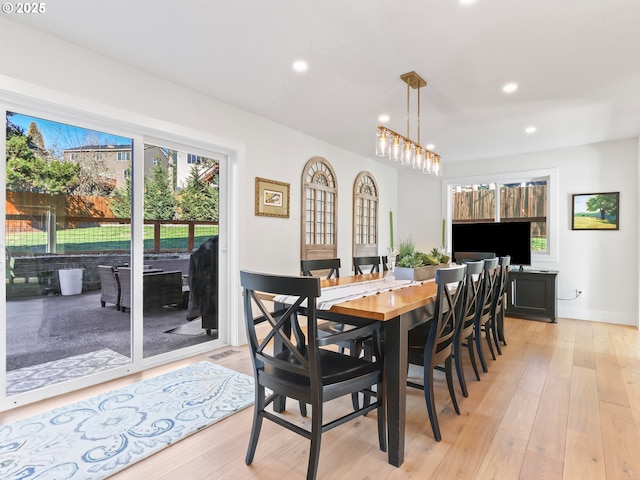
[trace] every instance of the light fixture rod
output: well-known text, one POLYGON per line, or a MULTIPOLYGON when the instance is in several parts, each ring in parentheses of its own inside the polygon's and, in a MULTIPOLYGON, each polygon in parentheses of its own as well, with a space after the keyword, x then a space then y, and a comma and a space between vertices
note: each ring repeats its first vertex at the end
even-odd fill
POLYGON ((417 111, 418 109, 417 116, 417 142, 420 146, 420 111, 421 113, 420 104, 420 89, 418 89, 418 94, 417 111))
POLYGON ((420 89, 428 84, 427 82, 414 71, 412 71, 399 76, 407 85, 407 138, 410 138, 410 88, 417 89, 418 91, 418 109, 417 122, 418 126, 417 143, 420 144, 420 89))
POLYGON ((409 83, 407 83, 407 137, 411 138, 410 137, 410 90, 409 86, 410 87, 409 83))

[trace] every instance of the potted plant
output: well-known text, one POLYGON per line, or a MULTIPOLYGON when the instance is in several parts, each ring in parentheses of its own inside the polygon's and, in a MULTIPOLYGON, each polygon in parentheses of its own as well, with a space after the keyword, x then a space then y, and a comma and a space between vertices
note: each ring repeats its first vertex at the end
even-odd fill
POLYGON ((396 259, 395 278, 400 279, 407 279, 417 281, 435 278, 436 269, 448 266, 450 258, 435 247, 428 253, 421 252, 415 249, 415 245, 411 239, 400 241, 398 248, 398 254, 396 259))

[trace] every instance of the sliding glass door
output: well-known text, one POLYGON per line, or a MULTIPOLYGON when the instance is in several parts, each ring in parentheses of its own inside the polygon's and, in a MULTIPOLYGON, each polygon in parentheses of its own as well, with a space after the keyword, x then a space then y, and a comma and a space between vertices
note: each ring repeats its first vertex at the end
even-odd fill
POLYGON ((65 381, 84 386, 117 368, 114 376, 202 352, 221 344, 223 326, 219 323, 219 213, 220 173, 229 158, 197 145, 159 138, 147 138, 134 128, 129 137, 121 127, 118 133, 32 113, 26 108, 2 109, 6 120, 5 218, 4 231, 6 278, 3 330, 0 339, 4 339, 4 398, 13 404, 28 403, 28 392, 54 388, 57 394, 64 390, 65 381))
POLYGON ((131 317, 121 309, 122 296, 117 269, 131 263, 131 214, 115 208, 119 204, 131 203, 130 174, 133 159, 133 139, 105 132, 28 115, 18 111, 6 111, 5 269, 6 273, 6 395, 11 396, 132 363, 131 317))

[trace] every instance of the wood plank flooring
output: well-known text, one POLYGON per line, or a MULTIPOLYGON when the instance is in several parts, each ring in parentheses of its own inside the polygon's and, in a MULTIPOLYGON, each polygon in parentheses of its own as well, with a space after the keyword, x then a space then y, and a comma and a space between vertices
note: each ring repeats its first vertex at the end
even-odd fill
MULTIPOLYGON (((451 405, 443 376, 436 376, 436 395, 443 441, 434 442, 421 391, 409 389, 407 401, 407 429, 405 463, 399 468, 389 466, 385 453, 378 451, 375 414, 337 428, 323 435, 318 479, 501 479, 640 479, 640 331, 632 327, 563 319, 554 324, 533 320, 506 318, 507 345, 496 361, 488 360, 489 371, 476 382, 469 363, 465 367, 469 397, 458 396, 461 414, 457 417, 451 405)), ((247 467, 244 462, 253 410, 249 408, 173 445, 111 477, 118 480, 131 480, 143 478, 196 480, 251 479, 271 480, 305 478, 309 441, 265 420, 253 465, 247 467)), ((6 412, 0 416, 4 423, 90 395, 208 358, 202 355, 89 389, 6 412)), ((246 348, 233 348, 239 352, 215 361, 220 364, 251 375, 251 368, 246 348)), ((334 401, 326 414, 348 408, 349 402, 334 401)), ((304 423, 296 406, 290 406, 288 414, 304 423)))

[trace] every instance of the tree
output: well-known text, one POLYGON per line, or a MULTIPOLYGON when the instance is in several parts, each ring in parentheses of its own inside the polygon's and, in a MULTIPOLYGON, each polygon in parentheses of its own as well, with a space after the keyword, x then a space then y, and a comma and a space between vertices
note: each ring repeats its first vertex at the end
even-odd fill
POLYGON ((151 169, 149 178, 145 177, 144 216, 145 219, 159 220, 170 220, 175 218, 177 214, 177 201, 173 194, 173 189, 171 186, 168 170, 161 165, 156 165, 151 169))
POLYGON ((27 135, 29 138, 32 145, 37 147, 43 150, 45 149, 45 145, 43 136, 35 122, 31 122, 28 130, 27 135))
POLYGON ((601 220, 605 220, 609 217, 617 218, 618 213, 617 208, 617 196, 614 194, 598 194, 590 197, 586 203, 587 211, 594 212, 599 211, 600 217, 601 220))
POLYGON ((42 183, 44 191, 51 194, 71 194, 78 184, 78 180, 81 169, 79 165, 67 162, 50 161, 52 162, 45 162, 45 167, 42 176, 43 180, 42 183))
POLYGON ((218 221, 218 203, 219 198, 217 186, 212 186, 208 183, 200 178, 200 170, 196 164, 192 168, 186 185, 179 194, 180 200, 181 219, 185 220, 218 221))
POLYGON ((80 166, 67 162, 61 162, 54 160, 47 161, 47 152, 44 146, 42 136, 33 121, 29 129, 32 134, 39 138, 40 145, 34 144, 33 139, 24 134, 21 129, 17 128, 8 129, 8 137, 6 142, 7 164, 7 189, 15 191, 26 191, 39 193, 62 194, 70 194, 77 186, 80 166))
POLYGON ((131 182, 130 178, 125 178, 125 188, 117 188, 113 190, 108 201, 109 207, 116 218, 124 218, 128 219, 131 218, 131 182))

